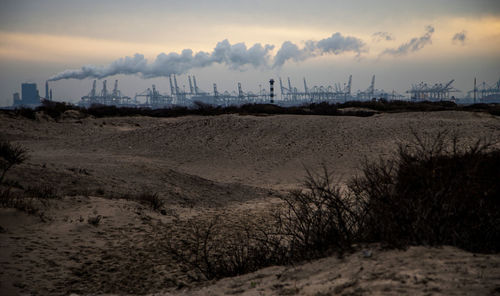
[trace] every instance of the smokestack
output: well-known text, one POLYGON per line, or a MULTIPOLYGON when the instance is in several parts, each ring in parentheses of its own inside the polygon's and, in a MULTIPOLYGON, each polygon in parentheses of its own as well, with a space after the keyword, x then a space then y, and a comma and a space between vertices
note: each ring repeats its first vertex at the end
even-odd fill
POLYGON ((48 81, 46 81, 45 86, 45 99, 49 99, 49 88, 48 81))
POLYGON ((476 94, 477 90, 476 83, 476 78, 474 78, 474 90, 473 88, 474 94, 474 105, 476 102, 476 94))
POLYGON ((274 79, 271 78, 269 82, 270 84, 270 103, 274 103, 274 81, 275 83, 274 79))

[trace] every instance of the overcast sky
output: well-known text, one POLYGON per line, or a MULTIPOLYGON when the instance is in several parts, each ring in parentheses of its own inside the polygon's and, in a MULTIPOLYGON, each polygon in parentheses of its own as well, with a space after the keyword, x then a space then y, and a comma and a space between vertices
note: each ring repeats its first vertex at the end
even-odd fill
POLYGON ((266 86, 269 78, 290 77, 293 84, 300 89, 304 86, 301 78, 306 77, 310 86, 344 83, 352 73, 354 90, 368 88, 372 75, 376 74, 376 88, 404 93, 414 83, 422 81, 430 83, 444 82, 455 79, 454 86, 463 91, 471 90, 474 77, 491 84, 500 79, 500 1, 431 0, 417 1, 388 0, 370 1, 334 1, 330 0, 296 1, 292 0, 242 1, 203 0, 179 1, 124 0, 120 1, 96 0, 77 1, 67 0, 2 0, 0 6, 0 106, 11 105, 13 92, 20 92, 21 82, 36 82, 43 97, 45 80, 55 78, 60 80, 51 82, 55 99, 76 102, 90 91, 92 80, 96 78, 112 80, 119 79, 121 93, 131 96, 154 84, 163 92, 169 92, 167 74, 177 73, 180 85, 187 85, 187 74, 195 74, 200 88, 210 92, 213 83, 217 83, 219 90, 236 90, 238 81, 242 83, 244 90, 259 91, 259 85, 266 86))

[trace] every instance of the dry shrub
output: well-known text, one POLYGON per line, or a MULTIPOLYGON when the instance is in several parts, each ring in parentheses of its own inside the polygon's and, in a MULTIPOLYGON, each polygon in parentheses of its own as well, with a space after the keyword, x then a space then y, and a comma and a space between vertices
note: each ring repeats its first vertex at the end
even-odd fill
POLYGON ((457 137, 450 137, 447 132, 440 132, 433 136, 423 137, 414 132, 414 141, 406 145, 399 145, 397 158, 393 160, 367 163, 364 168, 363 175, 352 182, 351 189, 363 204, 364 214, 360 220, 363 238, 369 241, 380 241, 390 246, 425 245, 454 245, 470 251, 481 252, 500 252, 500 165, 500 151, 493 149, 493 141, 478 140, 472 145, 460 145, 457 137))
POLYGON ((13 145, 10 142, 0 139, 0 183, 1 185, 7 172, 10 169, 14 166, 22 163, 27 160, 28 156, 27 155, 27 150, 21 146, 13 145))
POLYGON ((357 235, 357 212, 353 210, 355 199, 343 196, 339 188, 333 181, 325 168, 323 175, 317 176, 309 173, 304 190, 297 190, 282 198, 284 202, 274 210, 268 218, 257 218, 249 216, 232 219, 225 215, 219 215, 208 221, 197 219, 189 220, 181 230, 171 230, 161 244, 187 270, 195 270, 197 275, 190 275, 194 280, 219 278, 252 272, 264 267, 280 264, 286 264, 321 257, 335 252, 339 254, 349 250, 357 235), (188 234, 181 239, 177 237, 180 233, 188 234))
POLYGON ((97 215, 95 216, 89 216, 87 220, 88 224, 96 227, 99 225, 102 219, 102 217, 101 215, 97 215))
POLYGON ((51 200, 55 199, 59 199, 60 197, 56 189, 53 187, 46 184, 40 184, 36 186, 31 186, 26 189, 25 192, 25 196, 29 198, 33 198, 36 199, 45 206, 48 206, 50 201, 51 200))
POLYGON ((285 237, 288 244, 288 252, 294 261, 320 257, 332 252, 342 253, 349 250, 356 237, 358 216, 356 201, 351 195, 341 190, 339 185, 334 182, 327 168, 323 166, 323 175, 315 175, 307 170, 307 177, 302 190, 295 190, 283 198, 284 204, 274 213, 276 230, 280 235, 285 237))
POLYGON ((270 265, 283 264, 285 259, 285 251, 278 237, 274 235, 267 229, 262 228, 258 223, 253 223, 248 219, 241 219, 229 221, 218 215, 209 221, 191 220, 187 222, 182 229, 184 236, 180 240, 176 236, 176 232, 171 230, 161 244, 186 271, 193 271, 187 274, 194 280, 204 280, 238 275, 254 271, 270 265))
POLYGON ((144 192, 143 192, 132 198, 135 200, 140 203, 148 206, 155 211, 159 210, 164 206, 165 202, 159 195, 158 193, 144 192))
POLYGON ((404 247, 410 245, 453 245, 473 252, 500 252, 500 151, 494 148, 494 142, 479 140, 471 145, 460 145, 457 137, 450 137, 447 132, 440 132, 433 136, 422 137, 414 131, 414 141, 399 145, 397 156, 393 159, 365 163, 362 175, 351 180, 349 188, 343 191, 324 167, 321 175, 315 175, 309 172, 302 190, 296 190, 282 198, 283 202, 268 219, 256 222, 248 217, 233 219, 220 215, 209 221, 190 220, 182 230, 170 230, 170 234, 160 244, 187 270, 196 271, 191 277, 195 280, 219 278, 250 272, 270 265, 294 263, 335 253, 340 255, 351 250, 354 243, 380 242, 389 247, 404 247), (175 235, 180 233, 188 234, 180 239, 175 235))

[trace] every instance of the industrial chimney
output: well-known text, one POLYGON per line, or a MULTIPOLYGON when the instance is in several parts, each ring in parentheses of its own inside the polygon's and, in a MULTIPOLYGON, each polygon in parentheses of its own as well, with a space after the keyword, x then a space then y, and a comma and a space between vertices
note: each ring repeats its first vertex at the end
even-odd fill
POLYGON ((271 78, 269 82, 270 84, 270 103, 274 103, 274 81, 275 83, 274 79, 271 78))

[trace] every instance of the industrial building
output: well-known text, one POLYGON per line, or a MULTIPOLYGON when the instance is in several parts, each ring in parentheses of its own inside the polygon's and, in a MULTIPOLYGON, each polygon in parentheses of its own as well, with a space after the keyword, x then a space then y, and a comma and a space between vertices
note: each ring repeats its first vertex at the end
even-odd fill
POLYGON ((42 100, 52 100, 52 89, 49 89, 48 80, 45 84, 45 96, 43 99, 40 95, 36 83, 22 83, 21 88, 21 96, 17 92, 13 94, 13 107, 21 107, 19 106, 27 107, 34 107, 39 106, 42 100))
POLYGON ((22 106, 31 107, 36 106, 40 104, 40 98, 36 83, 22 83, 21 88, 21 97, 19 100, 19 95, 20 94, 16 93, 13 95, 13 105, 16 106, 22 106))

